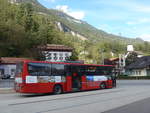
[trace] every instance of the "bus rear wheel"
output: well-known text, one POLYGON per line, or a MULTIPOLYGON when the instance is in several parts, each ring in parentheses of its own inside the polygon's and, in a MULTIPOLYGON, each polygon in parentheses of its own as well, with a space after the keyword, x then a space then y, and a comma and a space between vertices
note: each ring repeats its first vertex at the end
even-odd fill
POLYGON ((106 89, 106 85, 103 81, 100 85, 100 89, 106 89))
POLYGON ((59 85, 55 85, 53 91, 54 94, 61 94, 62 92, 62 87, 59 85))

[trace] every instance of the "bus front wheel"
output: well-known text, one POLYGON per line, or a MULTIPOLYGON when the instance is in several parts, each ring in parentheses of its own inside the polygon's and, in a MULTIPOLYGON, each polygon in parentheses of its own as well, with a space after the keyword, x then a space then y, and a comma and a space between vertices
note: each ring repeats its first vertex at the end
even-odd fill
POLYGON ((106 85, 103 81, 100 85, 100 89, 106 89, 106 85))
POLYGON ((53 89, 53 93, 56 94, 61 94, 62 92, 62 87, 59 85, 55 85, 53 89))

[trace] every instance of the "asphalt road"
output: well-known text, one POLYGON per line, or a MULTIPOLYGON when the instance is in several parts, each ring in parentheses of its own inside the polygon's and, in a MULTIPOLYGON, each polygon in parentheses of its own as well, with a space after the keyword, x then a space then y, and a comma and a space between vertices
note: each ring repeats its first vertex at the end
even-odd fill
POLYGON ((136 80, 138 81, 132 80, 128 80, 130 81, 124 80, 122 80, 117 82, 117 87, 113 89, 99 90, 80 92, 74 93, 70 93, 59 95, 29 95, 15 94, 17 93, 11 94, 0 94, 0 113, 150 113, 145 111, 150 111, 149 107, 150 103, 150 81, 148 80, 136 80))
POLYGON ((150 113, 150 98, 146 98, 146 99, 132 103, 118 108, 112 109, 113 110, 102 112, 105 113, 150 113))

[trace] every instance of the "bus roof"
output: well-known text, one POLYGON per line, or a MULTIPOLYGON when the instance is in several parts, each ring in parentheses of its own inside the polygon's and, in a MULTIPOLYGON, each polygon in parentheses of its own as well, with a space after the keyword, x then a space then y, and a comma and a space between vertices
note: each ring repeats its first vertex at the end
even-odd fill
POLYGON ((106 65, 92 64, 88 64, 76 63, 72 63, 60 62, 56 62, 42 61, 37 61, 27 60, 22 61, 25 63, 46 63, 57 64, 61 64, 74 65, 78 65, 91 66, 106 66, 110 67, 108 66, 112 67, 115 65, 106 65))

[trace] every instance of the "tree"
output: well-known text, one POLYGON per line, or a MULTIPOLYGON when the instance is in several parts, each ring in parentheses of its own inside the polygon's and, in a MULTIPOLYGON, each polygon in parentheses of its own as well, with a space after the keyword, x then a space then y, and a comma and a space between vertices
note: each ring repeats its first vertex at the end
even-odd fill
POLYGON ((138 57, 137 56, 139 55, 135 52, 131 52, 133 53, 130 53, 126 59, 126 66, 127 66, 131 64, 136 61, 138 57))
POLYGON ((17 15, 17 22, 22 25, 24 26, 26 32, 27 31, 32 31, 30 30, 34 31, 37 31, 39 26, 37 22, 33 19, 34 12, 32 4, 28 3, 22 3, 19 8, 17 15))

